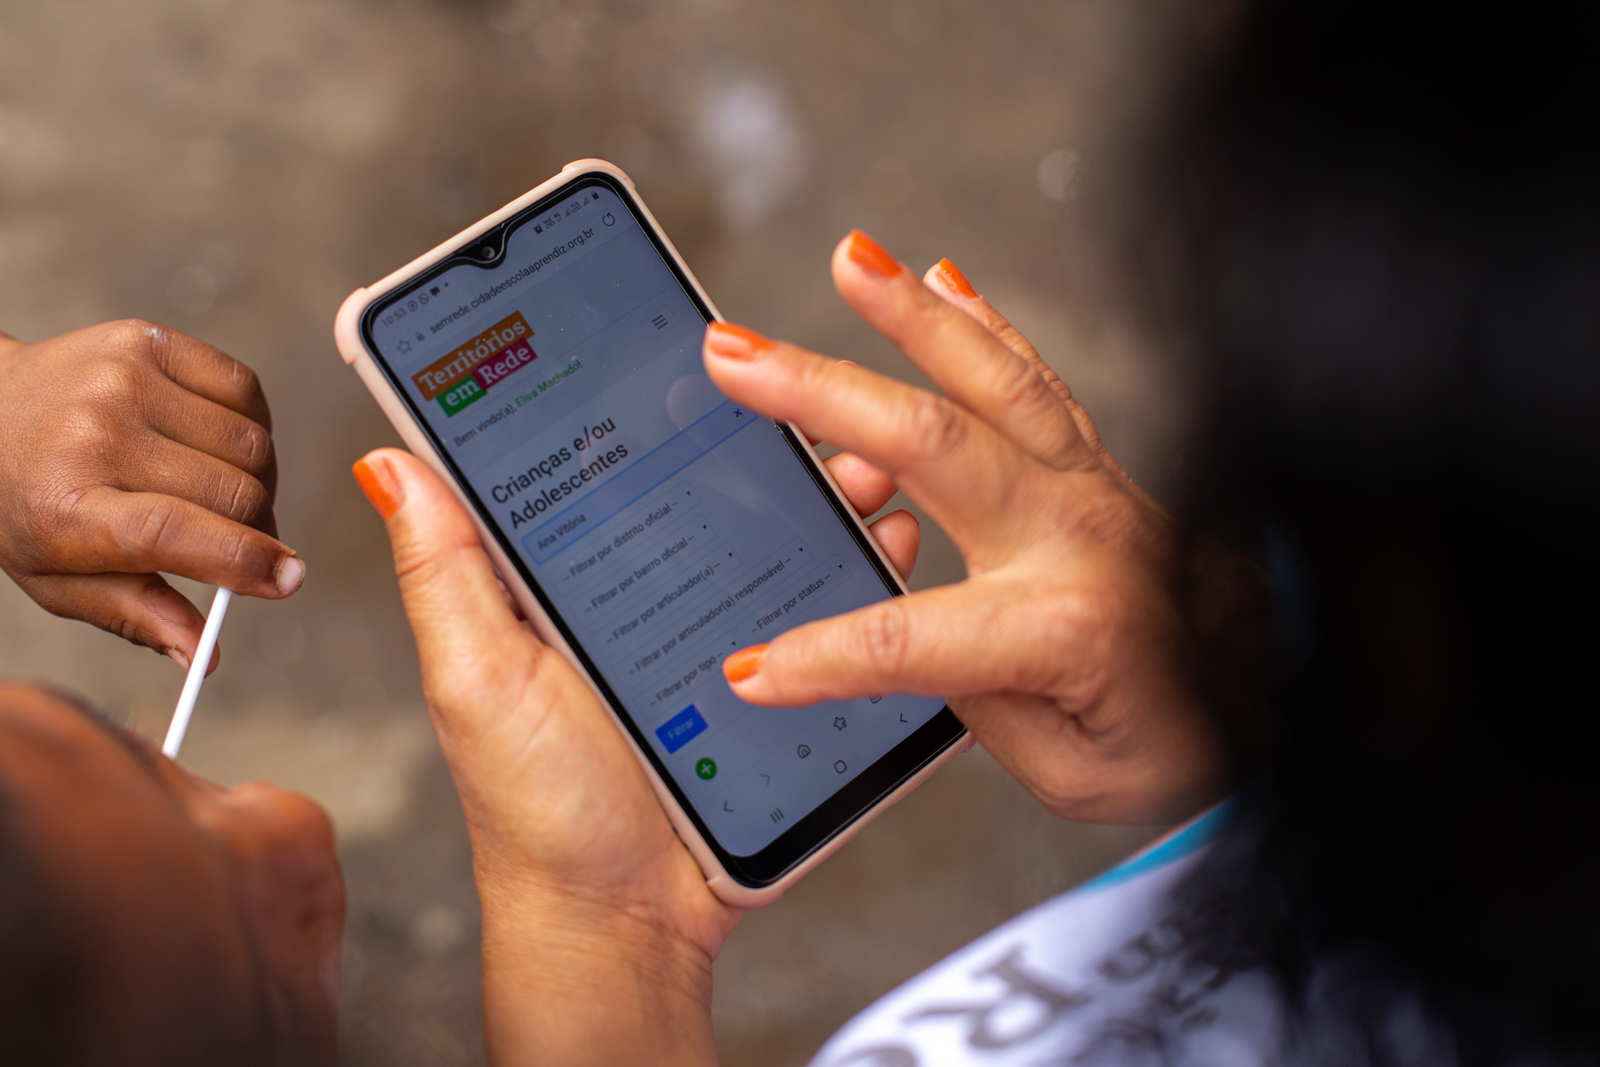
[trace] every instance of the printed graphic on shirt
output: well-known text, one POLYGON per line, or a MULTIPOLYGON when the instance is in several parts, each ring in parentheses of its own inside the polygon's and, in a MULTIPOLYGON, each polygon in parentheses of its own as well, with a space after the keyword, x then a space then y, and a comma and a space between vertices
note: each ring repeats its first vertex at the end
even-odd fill
POLYGON ((1222 896, 1180 901, 1172 892, 1212 847, 1205 840, 1226 814, 1215 809, 1185 831, 1151 848, 1100 880, 1040 905, 959 952, 867 1009, 829 1042, 813 1062, 813 1067, 921 1067, 1133 1064, 1174 1062, 1254 1067, 1278 1062, 1287 1015, 1277 986, 1253 960, 1234 953, 1212 959, 1192 950, 1228 907, 1222 896))

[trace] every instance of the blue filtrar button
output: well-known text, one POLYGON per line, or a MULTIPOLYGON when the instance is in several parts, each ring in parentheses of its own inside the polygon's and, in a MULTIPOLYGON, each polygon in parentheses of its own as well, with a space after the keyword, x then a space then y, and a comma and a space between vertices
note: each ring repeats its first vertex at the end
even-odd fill
POLYGON ((658 728, 655 732, 669 754, 674 753, 707 728, 707 724, 698 712, 695 705, 691 705, 658 728))

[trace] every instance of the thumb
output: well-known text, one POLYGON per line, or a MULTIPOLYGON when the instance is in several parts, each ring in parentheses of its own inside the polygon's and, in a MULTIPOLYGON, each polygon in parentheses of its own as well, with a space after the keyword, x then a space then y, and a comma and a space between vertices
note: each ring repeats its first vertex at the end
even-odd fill
POLYGON ((446 708, 452 679, 472 678, 476 684, 491 684, 502 670, 527 670, 527 647, 512 651, 507 645, 526 644, 525 635, 505 597, 469 515, 441 479, 414 456, 395 448, 375 449, 354 465, 353 472, 364 493, 386 521, 404 606, 416 639, 425 691, 437 711, 470 713, 477 708, 446 708))

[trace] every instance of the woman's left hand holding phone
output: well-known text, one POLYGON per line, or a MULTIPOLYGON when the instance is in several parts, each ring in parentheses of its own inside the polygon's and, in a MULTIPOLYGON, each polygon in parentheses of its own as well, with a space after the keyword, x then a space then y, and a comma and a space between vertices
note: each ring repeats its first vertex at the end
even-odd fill
POLYGON ((0 333, 0 565, 30 597, 54 614, 86 621, 187 664, 200 639, 205 616, 159 575, 167 571, 240 593, 275 600, 296 592, 306 571, 297 554, 277 540, 273 504, 277 474, 268 406, 257 377, 248 367, 205 343, 148 322, 124 321, 96 326, 29 345, 0 333))
MULTIPOLYGON (((356 478, 388 524, 404 604, 415 634, 430 714, 465 809, 483 918, 483 991, 490 1062, 691 1064, 716 1062, 710 1020, 711 964, 740 913, 714 896, 695 862, 679 841, 622 734, 578 673, 519 620, 464 509, 437 475, 408 453, 382 448, 356 464, 356 478)), ((894 487, 866 465, 838 459, 831 468, 854 505, 868 514, 882 506, 894 487)), ((900 511, 882 519, 876 533, 898 568, 908 571, 918 549, 916 520, 900 511)))

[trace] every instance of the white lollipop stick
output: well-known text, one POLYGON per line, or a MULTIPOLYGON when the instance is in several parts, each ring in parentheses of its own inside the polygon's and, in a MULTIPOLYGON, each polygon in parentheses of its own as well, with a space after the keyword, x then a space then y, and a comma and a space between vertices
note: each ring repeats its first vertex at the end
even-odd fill
POLYGON ((232 595, 231 591, 218 586, 194 657, 161 750, 167 757, 175 759, 180 751, 204 681, 232 595))

